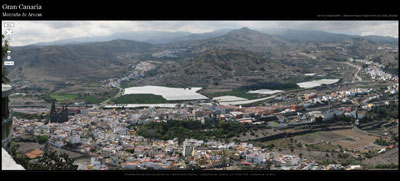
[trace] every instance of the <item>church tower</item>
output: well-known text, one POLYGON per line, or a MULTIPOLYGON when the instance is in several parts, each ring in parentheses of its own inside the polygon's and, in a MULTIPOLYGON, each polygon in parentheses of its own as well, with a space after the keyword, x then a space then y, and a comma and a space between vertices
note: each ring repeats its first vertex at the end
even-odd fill
POLYGON ((54 98, 52 101, 52 103, 50 113, 56 113, 55 102, 54 98))
POLYGON ((57 113, 55 105, 55 99, 53 99, 50 112, 50 117, 49 122, 57 122, 57 113))

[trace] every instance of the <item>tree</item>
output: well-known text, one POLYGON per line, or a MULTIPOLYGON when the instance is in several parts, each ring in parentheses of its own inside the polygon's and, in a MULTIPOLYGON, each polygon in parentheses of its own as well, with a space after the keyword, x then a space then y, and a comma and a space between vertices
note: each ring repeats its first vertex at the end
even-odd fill
POLYGON ((333 121, 337 122, 338 121, 341 119, 338 119, 338 117, 335 113, 333 116, 333 121))
POLYGON ((391 143, 389 143, 381 138, 377 139, 376 139, 374 143, 382 146, 387 146, 391 143))
POLYGON ((273 162, 269 160, 266 160, 265 164, 266 170, 270 170, 271 166, 272 166, 273 162))
POLYGON ((77 170, 78 166, 73 164, 74 163, 74 159, 69 158, 69 156, 65 153, 59 154, 58 155, 56 151, 46 150, 43 155, 38 161, 39 162, 35 164, 29 169, 34 170, 77 170))
POLYGON ((16 163, 21 165, 22 166, 26 169, 27 169, 27 166, 29 162, 29 157, 28 157, 24 154, 20 152, 18 152, 18 150, 20 146, 19 144, 12 144, 11 147, 11 154, 13 158, 16 162, 16 163))
POLYGON ((43 144, 46 143, 49 137, 45 135, 43 136, 37 136, 36 140, 39 144, 43 144))
POLYGON ((42 156, 42 157, 39 158, 37 162, 32 162, 29 157, 22 153, 18 151, 18 149, 20 145, 16 144, 14 144, 11 149, 11 153, 13 158, 16 162, 16 163, 21 165, 27 170, 77 170, 78 166, 73 164, 74 163, 74 159, 69 158, 69 157, 66 153, 59 154, 58 155, 56 151, 52 151, 46 148, 42 156))
POLYGON ((399 137, 394 134, 395 135, 392 135, 391 139, 395 141, 396 142, 400 141, 399 140, 399 137))
POLYGON ((68 140, 65 145, 66 148, 73 148, 73 146, 68 140))
POLYGON ((318 123, 322 123, 323 119, 320 115, 319 117, 315 118, 315 121, 318 123))

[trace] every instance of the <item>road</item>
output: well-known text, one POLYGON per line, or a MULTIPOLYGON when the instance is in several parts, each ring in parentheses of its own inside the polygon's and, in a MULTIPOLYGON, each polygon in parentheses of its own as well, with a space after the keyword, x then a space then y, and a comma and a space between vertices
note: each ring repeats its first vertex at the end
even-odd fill
POLYGON ((343 63, 350 66, 351 66, 358 69, 358 71, 354 74, 356 75, 354 75, 356 79, 359 79, 357 80, 362 81, 362 78, 358 76, 358 74, 362 68, 362 67, 357 66, 348 62, 343 63))
POLYGON ((122 95, 124 89, 120 87, 116 87, 120 90, 119 91, 115 96, 109 98, 98 105, 94 105, 91 109, 93 110, 97 110, 98 108, 102 108, 101 107, 106 105, 111 99, 116 98, 122 95))
POLYGON ((111 99, 116 98, 122 95, 124 89, 120 87, 118 87, 119 91, 118 94, 115 95, 115 96, 108 99, 101 103, 101 105, 104 105, 108 103, 111 99))

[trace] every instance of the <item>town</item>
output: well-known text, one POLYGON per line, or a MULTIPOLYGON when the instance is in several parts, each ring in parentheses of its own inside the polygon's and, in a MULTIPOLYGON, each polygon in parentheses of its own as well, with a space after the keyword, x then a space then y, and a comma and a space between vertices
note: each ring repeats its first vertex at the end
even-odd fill
POLYGON ((399 82, 398 73, 398 33, 382 36, 398 29, 398 24, 384 21, 354 22, 284 21, 280 22, 264 21, 190 22, 116 21, 111 24, 105 21, 78 23, 52 21, 10 22, 3 25, 7 30, 2 42, 4 65, 2 72, 2 155, 7 170, 86 170, 94 174, 97 170, 126 171, 131 173, 176 170, 193 172, 249 170, 267 173, 284 170, 304 171, 311 170, 398 170, 398 109, 399 82), (389 31, 376 35, 381 24, 387 25, 389 31), (10 42, 14 29, 18 36, 10 42), (54 32, 40 31, 32 26, 54 32), (29 33, 39 37, 31 38, 29 33))
MULTIPOLYGON (((365 120, 369 111, 382 106, 398 105, 398 76, 383 72, 380 65, 367 60, 349 60, 369 65, 364 71, 370 75, 372 80, 394 83, 382 88, 357 88, 353 86, 346 86, 346 83, 327 85, 295 92, 284 93, 278 92, 279 96, 266 101, 261 106, 220 105, 219 99, 205 100, 185 101, 173 104, 137 105, 121 104, 117 105, 68 108, 68 121, 60 123, 54 122, 47 124, 45 119, 19 119, 13 116, 13 140, 28 140, 34 137, 47 136, 46 144, 56 148, 69 150, 84 155, 82 159, 76 161, 79 170, 98 170, 121 169, 133 170, 216 169, 229 169, 234 170, 260 167, 273 170, 344 170, 363 169, 360 165, 332 163, 319 163, 314 160, 302 157, 302 153, 298 154, 282 153, 271 149, 271 145, 263 146, 252 144, 256 140, 292 139, 290 135, 301 135, 300 131, 306 132, 312 130, 316 131, 322 125, 331 129, 356 129, 360 130, 367 125, 375 124, 391 126, 398 125, 398 118, 390 122, 369 122, 365 120), (166 123, 176 120, 191 120, 202 124, 226 122, 230 123, 247 124, 264 128, 265 132, 243 136, 237 135, 223 139, 199 139, 187 138, 180 140, 173 138, 167 140, 148 138, 138 134, 139 130, 131 128, 141 125, 166 123), (337 121, 343 117, 349 118, 350 122, 337 121)), ((387 132, 382 132, 379 138, 383 138, 392 144, 386 146, 376 145, 367 149, 382 153, 398 147, 398 141, 391 140, 387 132)), ((360 151, 355 148, 338 154, 348 154, 354 157, 360 157, 360 151)), ((34 160, 43 153, 39 148, 26 154, 34 160)), ((13 111, 26 111, 30 109, 17 108, 13 111)), ((308 147, 304 144, 297 142, 300 147, 308 147)))

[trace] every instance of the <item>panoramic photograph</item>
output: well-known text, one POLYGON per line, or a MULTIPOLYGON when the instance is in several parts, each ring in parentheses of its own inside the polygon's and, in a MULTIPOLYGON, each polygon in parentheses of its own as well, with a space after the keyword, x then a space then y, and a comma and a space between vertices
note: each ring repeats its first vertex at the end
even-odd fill
POLYGON ((398 140, 399 98, 398 21, 236 21, 59 21, 2 21, 2 170, 100 170, 147 171, 151 170, 182 171, 295 170, 309 171, 316 170, 399 170, 398 140))

